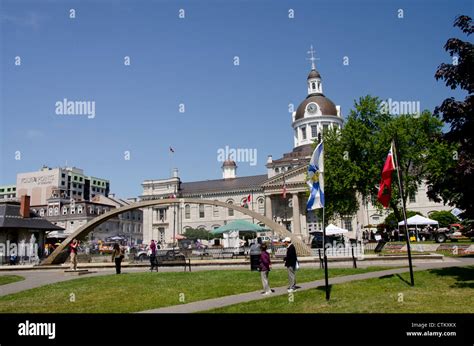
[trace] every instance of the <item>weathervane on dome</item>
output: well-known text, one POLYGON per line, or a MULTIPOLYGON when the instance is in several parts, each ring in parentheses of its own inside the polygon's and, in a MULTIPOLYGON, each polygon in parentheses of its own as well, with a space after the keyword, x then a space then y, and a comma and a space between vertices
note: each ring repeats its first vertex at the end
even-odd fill
POLYGON ((315 64, 315 60, 320 60, 320 59, 315 57, 315 49, 314 51, 312 44, 310 47, 310 50, 306 53, 311 55, 311 57, 306 59, 311 61, 312 69, 312 70, 316 70, 315 64))

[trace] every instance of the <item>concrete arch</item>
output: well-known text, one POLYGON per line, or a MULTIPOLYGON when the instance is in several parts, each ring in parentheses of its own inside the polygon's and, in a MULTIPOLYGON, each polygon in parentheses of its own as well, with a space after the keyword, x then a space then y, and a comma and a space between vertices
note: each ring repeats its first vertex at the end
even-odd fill
POLYGON ((138 202, 115 209, 113 209, 95 218, 79 228, 68 237, 54 250, 52 254, 42 261, 41 265, 47 265, 61 263, 66 259, 64 255, 67 250, 67 247, 73 239, 84 237, 96 227, 106 221, 122 213, 133 210, 143 208, 160 205, 181 204, 201 204, 218 206, 235 210, 252 217, 266 225, 281 237, 290 237, 297 251, 298 255, 303 256, 310 256, 311 252, 310 248, 302 242, 300 238, 289 232, 286 228, 263 215, 240 206, 219 201, 190 198, 168 199, 149 200, 138 202))

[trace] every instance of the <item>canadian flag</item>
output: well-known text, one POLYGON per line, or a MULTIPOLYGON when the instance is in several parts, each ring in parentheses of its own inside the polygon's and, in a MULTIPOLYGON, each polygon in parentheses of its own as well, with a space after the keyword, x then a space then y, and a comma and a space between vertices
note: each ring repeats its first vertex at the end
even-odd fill
POLYGON ((394 160, 393 152, 394 148, 393 143, 392 143, 391 147, 386 159, 382 172, 381 177, 381 181, 379 187, 377 198, 380 203, 386 208, 388 208, 390 202, 391 196, 391 191, 392 173, 396 168, 394 160))
POLYGON ((240 206, 244 207, 248 207, 248 205, 251 201, 251 196, 250 194, 242 201, 242 205, 240 206))

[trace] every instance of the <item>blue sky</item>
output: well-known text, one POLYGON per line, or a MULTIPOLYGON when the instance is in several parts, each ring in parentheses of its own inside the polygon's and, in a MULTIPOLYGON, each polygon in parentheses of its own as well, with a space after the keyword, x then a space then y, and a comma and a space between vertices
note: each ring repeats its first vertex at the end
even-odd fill
POLYGON ((0 0, 1 91, 0 96, 0 184, 14 183, 18 172, 38 170, 43 164, 51 166, 73 165, 84 169, 86 174, 110 179, 112 191, 123 197, 140 196, 142 180, 169 177, 171 165, 178 168, 183 181, 222 178, 217 152, 222 147, 257 149, 257 166, 252 166, 247 162, 238 162, 238 175, 264 174, 267 154, 277 158, 294 147, 288 104, 298 105, 306 96, 306 77, 311 67, 306 54, 311 44, 315 47, 325 95, 342 107, 343 114, 347 115, 355 99, 368 94, 395 100, 418 100, 422 108, 431 110, 449 96, 462 97, 463 93, 449 89, 433 78, 437 66, 442 62, 452 62, 442 47, 449 37, 465 37, 451 26, 456 15, 472 13, 472 1, 363 1, 150 1, 48 1, 0 0), (95 101, 96 117, 56 115, 55 102, 65 99, 95 101), (397 18, 397 9, 404 9, 404 19, 397 18), (124 56, 130 56, 131 66, 124 66, 124 56), (233 66, 233 56, 239 56, 240 66, 233 66), (76 19, 69 18, 70 8, 76 10, 76 19), (185 19, 178 18, 179 9, 185 9, 185 19), (293 8, 295 19, 288 19, 288 10, 293 8), (170 163, 169 145, 176 150, 170 163), (15 66, 15 56, 21 56, 21 66, 15 66), (343 56, 349 56, 349 66, 343 66, 343 56), (179 113, 179 103, 185 104, 185 113, 179 113), (21 151, 21 160, 15 160, 15 151, 21 151), (126 151, 130 151, 130 160, 123 159, 126 151))

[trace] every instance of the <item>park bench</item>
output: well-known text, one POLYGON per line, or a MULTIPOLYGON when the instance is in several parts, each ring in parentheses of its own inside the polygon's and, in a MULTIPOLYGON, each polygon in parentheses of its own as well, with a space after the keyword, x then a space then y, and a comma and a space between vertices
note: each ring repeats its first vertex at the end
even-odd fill
POLYGON ((156 257, 157 272, 159 269, 157 268, 162 267, 184 266, 184 271, 186 271, 186 267, 188 267, 190 272, 191 272, 191 264, 190 259, 188 259, 183 256, 178 256, 174 258, 170 258, 156 257))

